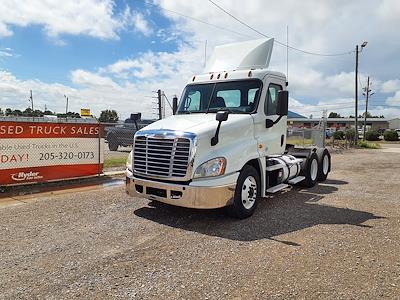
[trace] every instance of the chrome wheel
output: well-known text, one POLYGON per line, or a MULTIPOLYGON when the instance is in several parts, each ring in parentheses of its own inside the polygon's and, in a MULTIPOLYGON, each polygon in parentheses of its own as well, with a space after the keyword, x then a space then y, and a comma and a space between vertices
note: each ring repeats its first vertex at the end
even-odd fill
POLYGON ((243 206, 248 210, 252 208, 255 203, 257 195, 257 183, 256 179, 252 176, 248 176, 244 181, 242 185, 241 194, 241 198, 243 206))
POLYGON ((318 173, 318 163, 317 159, 313 159, 311 163, 310 174, 312 181, 315 181, 317 177, 318 173))
POLYGON ((328 155, 324 155, 323 162, 323 166, 322 170, 324 175, 327 175, 329 170, 329 159, 328 155))

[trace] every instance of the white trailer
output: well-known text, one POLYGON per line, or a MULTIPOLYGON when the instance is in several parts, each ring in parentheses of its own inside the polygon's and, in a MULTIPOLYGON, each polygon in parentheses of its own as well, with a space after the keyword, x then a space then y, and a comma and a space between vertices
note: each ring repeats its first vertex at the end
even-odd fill
POLYGON ((331 160, 329 152, 323 148, 299 148, 286 144, 288 101, 287 81, 284 74, 268 70, 274 39, 262 39, 216 47, 204 73, 191 77, 184 90, 175 115, 151 124, 140 130, 135 135, 133 149, 129 156, 127 164, 126 191, 131 195, 183 207, 206 209, 228 206, 230 211, 238 218, 245 218, 252 215, 259 199, 270 193, 275 193, 291 185, 299 184, 310 187, 326 179, 331 168, 331 160))

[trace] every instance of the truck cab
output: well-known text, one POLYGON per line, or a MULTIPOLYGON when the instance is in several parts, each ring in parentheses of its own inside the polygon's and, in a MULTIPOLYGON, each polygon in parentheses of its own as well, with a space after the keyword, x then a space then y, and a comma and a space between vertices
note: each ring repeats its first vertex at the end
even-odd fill
POLYGON ((290 184, 302 183, 312 187, 317 181, 326 179, 330 168, 330 155, 326 149, 301 149, 286 144, 288 101, 286 78, 284 74, 267 69, 272 51, 273 39, 264 39, 221 46, 217 47, 204 73, 191 77, 188 81, 174 115, 151 124, 135 133, 133 149, 127 163, 127 192, 131 195, 179 206, 204 209, 228 206, 233 215, 239 218, 249 217, 255 210, 259 198, 286 188, 290 184))

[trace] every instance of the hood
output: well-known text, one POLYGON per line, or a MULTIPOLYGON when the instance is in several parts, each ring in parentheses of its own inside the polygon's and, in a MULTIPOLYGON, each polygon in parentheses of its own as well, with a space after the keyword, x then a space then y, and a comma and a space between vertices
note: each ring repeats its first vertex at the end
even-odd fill
MULTIPOLYGON (((211 131, 215 131, 218 124, 216 120, 216 113, 195 113, 191 114, 175 115, 155 122, 147 126, 140 130, 161 130, 159 129, 191 132, 197 134, 197 135, 211 131)), ((248 114, 229 114, 228 120, 222 123, 234 123, 239 122, 242 120, 247 120, 252 117, 248 114)))

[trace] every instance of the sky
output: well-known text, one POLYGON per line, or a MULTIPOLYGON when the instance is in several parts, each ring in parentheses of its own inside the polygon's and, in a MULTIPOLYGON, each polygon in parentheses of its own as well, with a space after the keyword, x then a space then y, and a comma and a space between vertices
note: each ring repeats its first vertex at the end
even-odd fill
MULTIPOLYGON (((175 95, 179 96, 189 78, 203 71, 205 61, 210 55, 214 46, 227 43, 244 41, 268 36, 286 44, 287 27, 289 44, 294 49, 289 49, 288 77, 290 96, 289 109, 306 116, 321 116, 323 109, 337 112, 345 116, 354 115, 354 88, 355 46, 367 41, 367 45, 359 55, 359 84, 360 114, 366 109, 362 88, 366 86, 367 75, 371 78, 373 94, 370 98, 368 110, 375 115, 383 115, 388 118, 400 117, 400 37, 398 31, 400 24, 400 5, 397 0, 306 0, 302 1, 294 0, 271 1, 267 0, 249 0, 245 2, 238 0, 212 0, 243 23, 225 13, 209 0, 123 0, 119 1, 101 0, 58 1, 54 0, 1 0, 0 21, 0 108, 24 109, 29 106, 29 91, 33 90, 34 108, 64 112, 66 103, 64 95, 69 97, 69 111, 78 111, 82 108, 89 108, 97 116, 103 109, 116 109, 122 119, 127 117, 133 112, 141 112, 144 118, 155 118, 155 90, 162 89, 169 100, 175 95), (313 55, 296 50, 302 50, 325 55, 313 55), (336 57, 325 54, 343 54, 336 57)), ((270 65, 270 69, 286 73, 286 48, 275 43, 270 65)))

